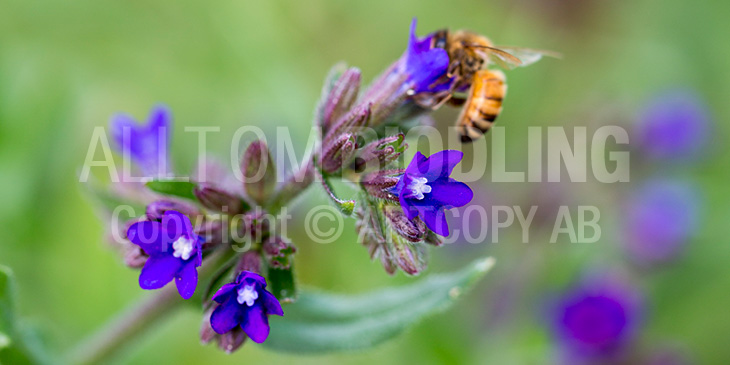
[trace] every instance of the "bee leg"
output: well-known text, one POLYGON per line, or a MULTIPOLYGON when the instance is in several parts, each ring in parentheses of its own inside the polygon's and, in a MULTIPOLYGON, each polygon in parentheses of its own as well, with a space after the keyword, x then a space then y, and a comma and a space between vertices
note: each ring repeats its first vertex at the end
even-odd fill
POLYGON ((448 101, 449 105, 456 107, 458 107, 463 106, 466 102, 467 99, 464 97, 460 97, 452 96, 448 101))
POLYGON ((451 97, 451 93, 447 90, 439 92, 435 93, 423 92, 417 94, 413 96, 412 100, 419 106, 426 109, 436 109, 442 105, 451 97))

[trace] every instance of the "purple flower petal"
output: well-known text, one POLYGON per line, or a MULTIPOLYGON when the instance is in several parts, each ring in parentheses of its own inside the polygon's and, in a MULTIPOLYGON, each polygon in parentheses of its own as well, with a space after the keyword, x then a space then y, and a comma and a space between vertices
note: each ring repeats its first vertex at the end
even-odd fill
POLYGON ((265 279, 260 275, 250 271, 244 271, 239 274, 236 283, 240 284, 245 282, 249 284, 258 284, 262 289, 265 288, 267 284, 265 279))
POLYGON ((251 306, 246 313, 241 326, 245 333, 256 343, 262 343, 265 341, 269 334, 270 329, 267 316, 263 309, 260 305, 251 306))
POLYGON ((433 200, 438 201, 440 205, 448 208, 465 206, 473 199, 473 192, 469 186, 452 178, 440 179, 430 183, 433 192, 428 197, 433 200))
POLYGON ((141 272, 139 279, 139 284, 142 289, 158 289, 163 287, 173 279, 182 267, 183 261, 170 255, 171 256, 166 256, 150 257, 147 261, 141 272))
POLYGON ((427 178, 429 182, 435 180, 440 177, 446 177, 450 176, 455 166, 460 163, 463 157, 463 152, 455 150, 445 150, 433 154, 427 159, 418 163, 418 168, 420 175, 427 178))
POLYGON ((413 88, 417 92, 425 91, 429 90, 433 83, 439 79, 446 72, 450 62, 448 54, 445 49, 437 48, 431 48, 431 42, 432 36, 425 37, 424 39, 418 39, 416 32, 417 19, 414 18, 411 25, 408 48, 407 48, 405 61, 408 75, 410 75, 409 81, 414 85, 413 88))
POLYGON ((194 237, 192 225, 188 217, 181 213, 173 210, 165 211, 162 221, 162 225, 165 229, 170 240, 174 240, 179 237, 184 235, 190 237, 194 237))
POLYGON ((430 205, 416 205, 419 215, 428 228, 435 233, 444 237, 449 235, 448 223, 446 219, 445 213, 443 208, 430 205))
POLYGON ((267 291, 262 291, 263 295, 263 306, 267 314, 271 314, 281 316, 283 316, 283 311, 279 302, 274 295, 267 291))
POLYGON ((179 293, 182 298, 187 300, 192 297, 194 293, 197 286, 198 280, 198 274, 196 268, 195 262, 189 260, 183 267, 179 274, 175 278, 175 282, 179 293))
POLYGON ((153 256, 160 254, 164 241, 165 236, 162 232, 162 227, 160 223, 155 221, 141 221, 135 223, 128 228, 127 235, 128 239, 134 244, 137 245, 145 251, 148 255, 153 256))
POLYGON ((241 315, 240 311, 241 307, 237 302, 235 298, 232 298, 227 301, 217 306, 211 315, 210 322, 211 326, 216 333, 221 334, 228 332, 240 324, 241 315))
POLYGON ((214 295, 211 299, 219 303, 222 303, 226 301, 235 293, 235 289, 237 288, 238 284, 234 283, 229 283, 222 286, 214 295))
POLYGON ((110 133, 117 149, 125 156, 129 156, 134 164, 147 176, 155 176, 166 173, 168 168, 168 144, 170 132, 169 124, 171 119, 169 110, 163 106, 157 106, 150 113, 147 124, 137 124, 132 117, 125 114, 118 114, 113 116, 110 123, 110 133))

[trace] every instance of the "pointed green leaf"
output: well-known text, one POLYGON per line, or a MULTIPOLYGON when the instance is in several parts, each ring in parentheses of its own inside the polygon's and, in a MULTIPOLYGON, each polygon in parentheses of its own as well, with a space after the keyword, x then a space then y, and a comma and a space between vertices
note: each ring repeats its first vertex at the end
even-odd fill
POLYGON ((175 196, 196 201, 197 199, 194 193, 194 191, 196 184, 186 181, 157 180, 154 180, 146 183, 146 186, 153 191, 163 194, 175 196))
POLYGON ((351 296, 309 292, 302 292, 296 304, 284 306, 285 318, 271 317, 271 333, 264 346, 275 350, 302 353, 320 353, 364 349, 377 345, 395 336, 424 317, 447 308, 489 270, 494 264, 493 257, 475 261, 463 269, 452 274, 435 274, 408 286, 386 289, 375 292, 351 296))

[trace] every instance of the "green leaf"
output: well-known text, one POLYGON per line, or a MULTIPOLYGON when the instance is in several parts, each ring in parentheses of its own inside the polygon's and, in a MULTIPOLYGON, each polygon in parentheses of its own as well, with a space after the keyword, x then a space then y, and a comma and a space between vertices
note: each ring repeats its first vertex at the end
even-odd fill
POLYGON ((166 195, 170 195, 192 200, 198 200, 194 194, 194 191, 196 184, 186 181, 157 180, 154 180, 146 183, 146 186, 153 191, 166 195))
POLYGON ((447 274, 434 274, 416 283, 406 286, 386 289, 374 292, 352 296, 310 292, 302 292, 296 304, 284 306, 285 318, 270 317, 271 333, 264 346, 275 350, 300 353, 320 353, 363 349, 372 347, 392 338, 424 317, 447 308, 489 270, 494 264, 493 257, 477 260, 458 272, 447 274))
POLYGON ((49 358, 46 354, 46 350, 42 347, 37 335, 32 329, 17 321, 14 314, 14 284, 13 275, 11 270, 4 266, 0 265, 0 364, 42 364, 49 363, 49 358))
POLYGON ((270 292, 275 295, 280 302, 285 303, 290 303, 297 300, 297 294, 296 285, 293 273, 293 264, 287 269, 268 268, 268 280, 270 284, 270 292))
POLYGON ((12 275, 12 271, 7 267, 0 265, 0 332, 7 334, 11 333, 14 329, 14 291, 12 275))

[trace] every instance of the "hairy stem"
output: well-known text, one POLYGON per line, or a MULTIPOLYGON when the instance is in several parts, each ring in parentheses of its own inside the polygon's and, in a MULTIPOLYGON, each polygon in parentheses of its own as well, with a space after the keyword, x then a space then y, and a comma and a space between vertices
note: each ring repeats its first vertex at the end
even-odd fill
MULTIPOLYGON (((119 314, 100 329, 79 344, 70 354, 68 358, 70 363, 77 364, 84 364, 101 363, 117 354, 141 334, 163 320, 185 302, 179 295, 174 284, 170 283, 141 301, 119 314)), ((227 247, 214 253, 205 260, 199 271, 199 282, 204 283, 208 281, 220 265, 224 263, 237 253, 233 250, 227 247)))

